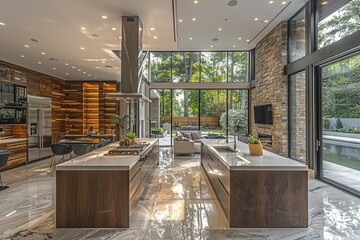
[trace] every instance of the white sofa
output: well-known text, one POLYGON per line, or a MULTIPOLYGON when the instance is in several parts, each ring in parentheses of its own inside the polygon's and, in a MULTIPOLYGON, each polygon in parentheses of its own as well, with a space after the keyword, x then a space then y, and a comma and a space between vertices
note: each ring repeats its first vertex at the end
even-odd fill
POLYGON ((194 154, 195 152, 195 143, 192 141, 174 141, 174 153, 175 155, 188 154, 194 154))

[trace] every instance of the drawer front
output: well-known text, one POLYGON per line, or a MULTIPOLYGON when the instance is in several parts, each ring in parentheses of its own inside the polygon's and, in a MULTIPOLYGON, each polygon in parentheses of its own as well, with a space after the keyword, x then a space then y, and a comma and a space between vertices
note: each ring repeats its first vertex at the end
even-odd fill
POLYGON ((214 181, 214 189, 218 198, 219 201, 223 208, 225 214, 228 220, 230 220, 230 197, 229 195, 219 180, 219 179, 216 178, 216 181, 214 181))
POLYGON ((210 162, 208 162, 212 169, 215 175, 216 174, 218 173, 218 164, 219 160, 213 155, 208 155, 209 161, 210 162))
POLYGON ((228 193, 231 194, 230 191, 230 171, 219 159, 218 170, 218 177, 220 181, 228 193))
POLYGON ((141 163, 139 160, 130 170, 129 178, 130 182, 136 174, 137 174, 140 169, 141 165, 141 163))
POLYGON ((139 186, 141 181, 141 178, 140 171, 138 171, 130 182, 129 191, 129 199, 133 199, 132 198, 139 186))

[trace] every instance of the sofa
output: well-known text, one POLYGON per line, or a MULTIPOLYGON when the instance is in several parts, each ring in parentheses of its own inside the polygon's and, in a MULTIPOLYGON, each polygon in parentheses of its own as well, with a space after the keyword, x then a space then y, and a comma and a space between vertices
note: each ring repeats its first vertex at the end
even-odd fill
POLYGON ((201 135, 199 131, 180 131, 174 138, 174 154, 178 155, 183 154, 189 154, 200 153, 201 151, 201 135))

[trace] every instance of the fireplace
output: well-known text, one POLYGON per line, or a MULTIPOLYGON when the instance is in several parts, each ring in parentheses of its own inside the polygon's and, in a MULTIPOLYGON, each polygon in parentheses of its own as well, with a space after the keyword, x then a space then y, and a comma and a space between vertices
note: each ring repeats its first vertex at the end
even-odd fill
POLYGON ((262 142, 264 146, 272 147, 272 136, 268 134, 260 133, 258 133, 258 138, 261 139, 261 143, 262 142))

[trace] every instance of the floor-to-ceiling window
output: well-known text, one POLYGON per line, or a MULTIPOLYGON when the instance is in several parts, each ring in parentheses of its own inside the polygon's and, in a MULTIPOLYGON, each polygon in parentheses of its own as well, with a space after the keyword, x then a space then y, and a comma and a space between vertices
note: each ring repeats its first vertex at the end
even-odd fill
POLYGON ((321 102, 322 110, 322 139, 323 143, 322 152, 322 177, 354 189, 360 192, 360 90, 360 53, 352 57, 326 65, 321 68, 321 86, 322 98, 321 102))

